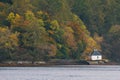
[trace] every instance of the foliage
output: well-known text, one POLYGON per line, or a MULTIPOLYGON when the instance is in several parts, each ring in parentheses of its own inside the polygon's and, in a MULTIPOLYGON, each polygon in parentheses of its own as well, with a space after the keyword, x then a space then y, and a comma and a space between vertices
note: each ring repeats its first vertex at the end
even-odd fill
POLYGON ((89 31, 91 32, 92 36, 93 36, 95 32, 99 33, 101 35, 106 33, 111 28, 109 27, 115 24, 119 24, 119 15, 120 17, 119 12, 120 8, 119 5, 119 1, 117 0, 104 0, 106 1, 102 0, 76 0, 75 2, 74 0, 74 4, 72 10, 72 11, 78 15, 83 21, 85 23, 86 23, 87 26, 89 31))
POLYGON ((3 60, 9 57, 11 57, 11 51, 15 50, 16 48, 17 46, 18 48, 18 40, 17 35, 18 37, 19 33, 13 33, 7 28, 1 28, 0 26, 0 60, 2 60, 3 58, 3 60))
POLYGON ((118 0, 1 0, 0 3, 0 59, 3 60, 9 59, 12 60, 38 60, 61 59, 88 59, 89 56, 94 48, 96 48, 102 51, 103 49, 103 52, 104 56, 110 59, 113 55, 114 56, 113 60, 118 61, 119 61, 119 36, 120 32, 119 28, 120 20, 120 5, 119 7, 120 1, 118 0))
POLYGON ((115 25, 114 26, 113 25, 109 31, 110 32, 106 35, 106 39, 102 45, 105 47, 103 48, 109 48, 107 50, 103 49, 104 50, 104 54, 106 57, 112 60, 119 62, 120 61, 119 57, 120 57, 119 53, 120 51, 120 45, 119 47, 120 43, 120 25, 115 25), (107 55, 108 56, 106 56, 106 55, 107 55))

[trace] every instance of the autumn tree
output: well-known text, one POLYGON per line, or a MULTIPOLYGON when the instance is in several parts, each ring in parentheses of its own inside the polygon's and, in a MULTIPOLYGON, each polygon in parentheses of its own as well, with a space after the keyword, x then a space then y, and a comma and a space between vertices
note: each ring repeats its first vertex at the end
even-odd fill
POLYGON ((12 58, 12 53, 11 52, 16 49, 16 48, 18 45, 18 38, 17 38, 19 34, 20 33, 13 33, 7 28, 0 28, 0 59, 4 60, 5 59, 10 58, 8 59, 12 58))

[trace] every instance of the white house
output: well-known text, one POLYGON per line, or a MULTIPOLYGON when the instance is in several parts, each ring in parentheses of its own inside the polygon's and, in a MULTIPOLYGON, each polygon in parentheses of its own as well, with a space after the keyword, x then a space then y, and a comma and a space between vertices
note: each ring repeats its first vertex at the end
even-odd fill
POLYGON ((102 60, 102 56, 100 52, 96 49, 94 49, 93 53, 91 55, 91 60, 102 60))

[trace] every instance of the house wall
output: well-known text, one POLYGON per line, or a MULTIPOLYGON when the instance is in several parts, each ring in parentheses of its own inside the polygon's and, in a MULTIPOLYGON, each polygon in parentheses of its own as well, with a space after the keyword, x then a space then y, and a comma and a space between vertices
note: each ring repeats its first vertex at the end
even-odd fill
POLYGON ((91 60, 102 60, 102 56, 100 55, 92 55, 91 58, 91 60))

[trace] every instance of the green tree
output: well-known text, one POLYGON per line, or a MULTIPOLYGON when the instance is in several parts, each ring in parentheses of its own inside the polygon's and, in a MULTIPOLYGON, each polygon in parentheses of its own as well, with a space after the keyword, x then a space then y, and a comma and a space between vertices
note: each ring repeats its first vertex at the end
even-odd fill
POLYGON ((119 25, 115 25, 110 28, 112 29, 110 29, 108 34, 106 35, 104 43, 102 43, 104 55, 108 58, 114 61, 119 62, 120 61, 119 57, 120 57, 119 53, 120 51, 120 45, 119 47, 120 43, 120 26, 119 25))

